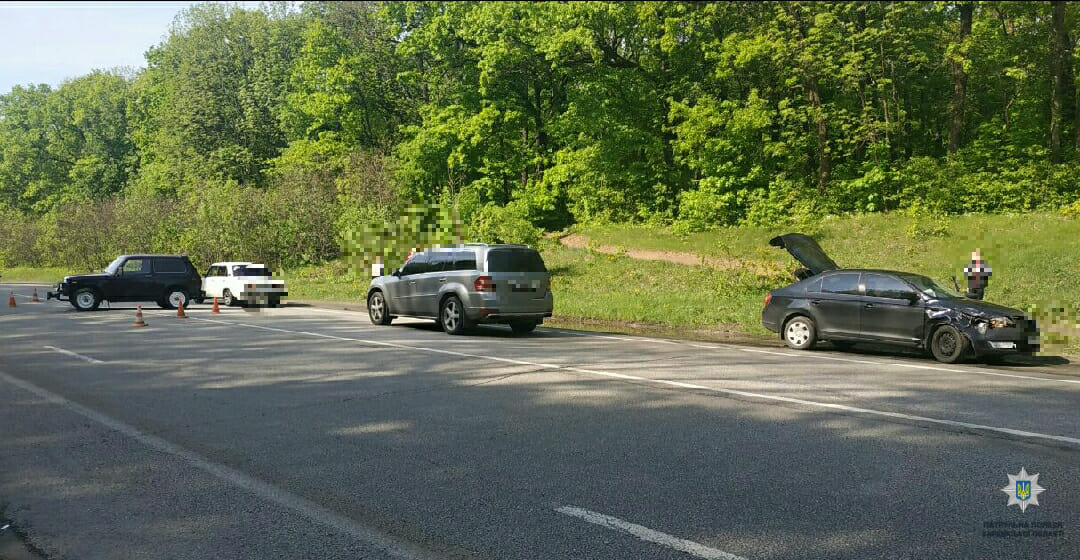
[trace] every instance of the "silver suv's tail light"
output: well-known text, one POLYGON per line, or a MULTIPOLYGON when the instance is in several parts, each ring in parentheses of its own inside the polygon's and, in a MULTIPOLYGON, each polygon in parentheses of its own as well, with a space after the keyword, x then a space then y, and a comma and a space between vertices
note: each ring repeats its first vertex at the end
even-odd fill
POLYGON ((479 276, 474 282, 474 291, 479 292, 495 292, 495 286, 490 276, 479 276))

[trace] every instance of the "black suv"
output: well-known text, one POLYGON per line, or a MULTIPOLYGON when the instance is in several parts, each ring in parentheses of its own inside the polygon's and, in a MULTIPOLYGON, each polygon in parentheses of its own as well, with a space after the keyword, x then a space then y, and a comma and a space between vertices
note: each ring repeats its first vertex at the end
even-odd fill
POLYGON ((55 298, 61 301, 69 301, 79 311, 95 310, 104 299, 110 302, 130 302, 153 301, 163 308, 172 309, 182 302, 186 307, 192 300, 202 302, 201 277, 187 256, 181 255, 124 255, 118 257, 101 273, 65 277, 63 281, 57 284, 56 292, 47 292, 47 299, 55 298))

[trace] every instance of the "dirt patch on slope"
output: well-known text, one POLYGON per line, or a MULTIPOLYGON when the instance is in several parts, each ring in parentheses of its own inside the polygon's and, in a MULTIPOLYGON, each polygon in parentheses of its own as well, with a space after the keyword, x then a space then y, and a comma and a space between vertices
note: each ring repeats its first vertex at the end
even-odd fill
POLYGON ((694 253, 643 249, 628 249, 624 250, 615 246, 589 246, 589 240, 585 235, 573 234, 559 238, 560 243, 568 248, 583 249, 590 248, 595 251, 606 254, 617 254, 621 253, 630 258, 640 260, 665 261, 690 266, 707 266, 717 269, 727 270, 740 269, 750 269, 759 275, 766 276, 780 274, 784 272, 781 267, 764 263, 747 261, 731 258, 703 256, 694 253))

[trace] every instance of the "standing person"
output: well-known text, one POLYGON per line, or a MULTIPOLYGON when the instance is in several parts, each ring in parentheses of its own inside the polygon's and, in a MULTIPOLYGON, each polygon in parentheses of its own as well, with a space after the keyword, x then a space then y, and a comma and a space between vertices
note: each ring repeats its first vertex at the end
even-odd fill
POLYGON ((968 284, 966 296, 967 298, 979 300, 983 299, 985 289, 992 271, 988 263, 982 259, 980 252, 977 248, 971 255, 971 262, 969 266, 964 269, 968 284))

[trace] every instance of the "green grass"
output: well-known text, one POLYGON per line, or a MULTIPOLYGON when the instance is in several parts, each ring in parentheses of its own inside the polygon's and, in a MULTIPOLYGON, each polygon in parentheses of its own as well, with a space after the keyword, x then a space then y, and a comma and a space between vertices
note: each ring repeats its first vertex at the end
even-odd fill
POLYGON ((11 283, 35 283, 54 284, 62 280, 64 276, 78 274, 76 270, 65 268, 42 268, 20 267, 0 269, 0 281, 11 283))
MULTIPOLYGON (((1013 215, 973 215, 934 219, 889 215, 872 215, 827 219, 805 229, 840 266, 892 269, 922 273, 950 287, 952 275, 964 286, 962 270, 969 261, 971 251, 978 247, 994 271, 987 291, 986 300, 1030 311, 1041 323, 1049 349, 1080 355, 1080 221, 1049 213, 1013 215)), ((709 321, 734 319, 745 333, 760 332, 760 305, 764 292, 787 284, 797 264, 786 251, 767 245, 770 237, 800 229, 790 227, 768 228, 732 228, 681 236, 667 229, 622 226, 576 228, 574 232, 587 236, 593 246, 685 252, 736 260, 769 272, 763 277, 736 269, 676 274, 667 290, 650 289, 650 297, 671 304, 665 323, 690 326, 709 321), (683 294, 688 290, 711 291, 715 294, 683 294)), ((556 311, 592 316, 627 314, 654 317, 658 314, 639 311, 613 311, 602 307, 618 303, 627 305, 628 290, 642 290, 639 283, 627 282, 632 288, 620 288, 620 283, 603 280, 608 275, 622 278, 628 271, 617 266, 618 259, 591 272, 601 286, 615 292, 598 295, 587 303, 557 305, 556 311)), ((652 263, 640 263, 638 271, 660 274, 668 269, 655 269, 652 263)), ((557 301, 580 294, 573 279, 565 279, 571 290, 557 301)), ((572 267, 568 270, 577 275, 579 269, 572 267)), ((565 258, 555 252, 555 260, 565 258)))

